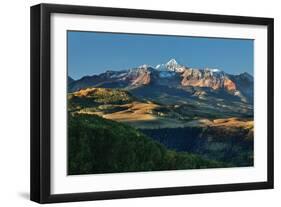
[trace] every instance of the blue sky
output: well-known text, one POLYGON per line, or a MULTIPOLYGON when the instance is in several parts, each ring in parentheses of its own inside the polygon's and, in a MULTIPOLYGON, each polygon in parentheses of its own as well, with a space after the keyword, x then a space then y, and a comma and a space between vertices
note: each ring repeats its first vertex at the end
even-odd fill
POLYGON ((107 70, 121 70, 145 64, 155 66, 158 64, 165 63, 172 58, 175 58, 179 63, 190 67, 199 68, 217 68, 231 74, 238 74, 243 72, 247 72, 253 75, 253 50, 254 40, 211 38, 181 37, 177 36, 149 35, 145 35, 109 33, 87 32, 68 31, 68 75, 75 79, 78 79, 86 75, 92 75, 101 73, 107 70))

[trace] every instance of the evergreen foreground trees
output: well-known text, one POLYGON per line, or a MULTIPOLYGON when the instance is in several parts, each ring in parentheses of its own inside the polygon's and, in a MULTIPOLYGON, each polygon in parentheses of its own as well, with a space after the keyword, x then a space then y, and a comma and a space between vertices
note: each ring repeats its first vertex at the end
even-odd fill
POLYGON ((185 169, 211 168, 220 167, 226 167, 224 163, 204 159, 199 156, 187 153, 182 153, 169 150, 163 145, 148 137, 136 129, 125 124, 120 123, 104 119, 95 115, 69 114, 68 119, 68 174, 72 175, 79 174, 112 173, 124 172, 147 171, 172 170, 185 169))

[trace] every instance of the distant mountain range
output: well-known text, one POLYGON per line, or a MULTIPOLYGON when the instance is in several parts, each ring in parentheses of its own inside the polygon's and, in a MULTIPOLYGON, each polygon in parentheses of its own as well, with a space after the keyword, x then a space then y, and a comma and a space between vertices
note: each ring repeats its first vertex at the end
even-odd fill
POLYGON ((78 80, 74 80, 70 77, 68 77, 68 92, 74 92, 82 89, 94 87, 105 88, 121 88, 129 91, 136 96, 143 98, 169 102, 180 102, 186 99, 196 99, 205 100, 210 99, 225 100, 246 103, 252 105, 253 101, 253 77, 246 72, 238 75, 232 75, 218 69, 213 69, 209 68, 201 69, 193 68, 179 64, 175 59, 171 59, 165 64, 158 64, 157 66, 153 67, 149 65, 142 65, 138 67, 117 71, 107 71, 97 75, 85 76, 78 80))

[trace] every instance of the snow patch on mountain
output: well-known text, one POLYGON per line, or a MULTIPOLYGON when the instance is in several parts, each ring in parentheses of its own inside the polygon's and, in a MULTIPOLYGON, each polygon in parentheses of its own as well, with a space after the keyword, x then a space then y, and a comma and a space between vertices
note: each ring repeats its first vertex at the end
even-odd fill
POLYGON ((222 71, 216 68, 212 69, 213 68, 206 68, 206 70, 208 70, 214 73, 218 73, 222 71))
POLYGON ((161 66, 163 66, 163 64, 159 64, 155 66, 155 69, 161 70, 161 66))
POLYGON ((115 73, 109 77, 112 78, 121 78, 127 75, 127 73, 123 72, 125 73, 119 73, 121 74, 115 73))
POLYGON ((144 64, 137 67, 140 68, 148 68, 152 66, 145 64, 144 64))

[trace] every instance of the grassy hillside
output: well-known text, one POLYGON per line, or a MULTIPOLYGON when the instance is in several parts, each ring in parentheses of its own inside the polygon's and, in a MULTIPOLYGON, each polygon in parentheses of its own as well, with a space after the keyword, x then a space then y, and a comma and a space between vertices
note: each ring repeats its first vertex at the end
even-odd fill
POLYGON ((132 101, 136 99, 130 95, 129 92, 122 90, 117 89, 95 88, 86 88, 88 89, 81 90, 73 93, 69 93, 68 96, 68 110, 78 110, 82 108, 93 107, 93 108, 102 105, 106 105, 110 104, 113 105, 124 104, 132 102, 132 101))
POLYGON ((68 111, 86 114, 95 114, 104 118, 129 124, 134 127, 143 129, 147 128, 151 129, 160 128, 173 128, 193 126, 202 126, 231 125, 234 127, 242 125, 244 126, 249 125, 252 120, 252 116, 249 116, 243 112, 249 110, 242 107, 233 107, 241 110, 239 111, 245 115, 243 117, 235 116, 232 114, 221 111, 225 107, 223 104, 214 102, 219 106, 214 107, 214 106, 210 104, 201 102, 200 104, 196 102, 189 100, 189 103, 174 104, 164 104, 135 97, 128 91, 120 89, 96 88, 89 88, 68 94, 68 111))
POLYGON ((69 113, 68 124, 68 174, 72 175, 79 174, 112 173, 123 172, 146 171, 172 170, 185 169, 211 168, 222 167, 228 167, 224 163, 220 163, 215 161, 204 159, 199 156, 187 153, 181 153, 169 150, 163 145, 148 137, 136 129, 127 125, 113 121, 107 120, 95 115, 79 114, 73 114, 69 113))

